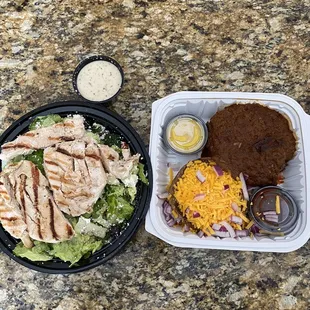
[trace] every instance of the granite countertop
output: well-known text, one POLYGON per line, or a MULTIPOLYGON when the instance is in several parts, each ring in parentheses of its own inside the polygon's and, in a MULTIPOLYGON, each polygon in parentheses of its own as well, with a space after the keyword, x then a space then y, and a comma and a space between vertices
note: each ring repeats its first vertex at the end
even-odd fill
MULTIPOLYGON (((77 99, 71 85, 71 77, 74 69, 80 60, 91 54, 105 54, 116 58, 124 68, 126 79, 124 88, 117 101, 109 107, 122 115, 135 127, 146 143, 148 143, 152 102, 170 93, 183 90, 276 92, 286 94, 297 100, 306 111, 310 113, 310 0, 271 1, 265 0, 148 0, 19 0, 13 1, 1 0, 0 5, 0 127, 1 131, 26 112, 36 107, 55 101, 77 99)), ((70 275, 47 275, 32 271, 20 266, 5 255, 0 253, 0 310, 26 309, 189 309, 310 309, 309 277, 310 267, 310 248, 309 243, 294 253, 282 254, 182 249, 173 247, 146 233, 144 227, 140 227, 138 233, 119 255, 104 265, 82 274, 70 275)))

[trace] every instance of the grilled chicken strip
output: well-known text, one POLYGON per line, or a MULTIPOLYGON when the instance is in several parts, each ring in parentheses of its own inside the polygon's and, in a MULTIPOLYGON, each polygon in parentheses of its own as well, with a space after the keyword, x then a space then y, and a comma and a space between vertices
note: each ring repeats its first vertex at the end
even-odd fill
POLYGON ((84 119, 81 115, 75 115, 71 118, 67 118, 64 122, 55 124, 51 126, 34 130, 28 132, 23 135, 17 137, 14 141, 6 143, 2 145, 2 152, 0 155, 0 160, 8 160, 20 155, 31 153, 34 150, 42 149, 56 144, 63 141, 71 141, 83 137, 85 133, 84 119))
POLYGON ((19 207, 18 203, 14 197, 13 190, 7 175, 2 175, 0 178, 0 221, 4 229, 12 236, 17 239, 21 239, 26 248, 30 248, 34 245, 30 238, 28 233, 27 226, 22 213, 19 207))
POLYGON ((85 213, 92 211, 93 204, 98 200, 107 182, 107 177, 101 160, 99 146, 94 143, 88 143, 83 140, 77 140, 70 142, 62 142, 53 147, 45 148, 44 155, 44 165, 47 177, 52 188, 55 200, 59 208, 64 212, 73 216, 79 216, 85 213))
POLYGON ((12 188, 13 193, 19 205, 24 221, 26 224, 29 235, 32 239, 49 243, 56 243, 71 239, 74 235, 74 231, 71 225, 58 208, 48 187, 49 185, 47 180, 36 166, 32 162, 24 160, 16 164, 9 165, 3 172, 7 176, 12 188))
POLYGON ((130 176, 130 173, 133 167, 139 162, 140 154, 136 154, 132 156, 131 157, 130 152, 126 151, 122 150, 122 152, 124 157, 125 158, 120 160, 118 154, 115 150, 110 147, 106 145, 100 145, 101 157, 103 161, 105 169, 107 170, 107 172, 113 175, 118 179, 122 180, 125 179, 130 176))

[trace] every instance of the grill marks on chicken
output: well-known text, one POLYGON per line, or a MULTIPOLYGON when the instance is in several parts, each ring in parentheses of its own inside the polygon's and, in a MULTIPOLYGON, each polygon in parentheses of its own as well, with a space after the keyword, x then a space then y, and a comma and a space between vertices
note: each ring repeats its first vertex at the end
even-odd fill
POLYGON ((81 138, 85 135, 84 121, 84 117, 76 115, 71 118, 64 119, 64 122, 58 123, 48 127, 42 128, 27 132, 23 135, 17 137, 14 141, 6 143, 2 145, 2 152, 0 155, 0 159, 4 160, 8 160, 13 158, 19 155, 29 154, 34 150, 42 149, 56 144, 63 141, 70 141, 81 138))
POLYGON ((0 179, 0 221, 3 226, 10 234, 12 236, 16 238, 21 239, 26 247, 31 248, 33 244, 29 236, 26 223, 23 215, 19 207, 19 205, 14 196, 13 189, 11 184, 7 175, 2 175, 0 179))
MULTIPOLYGON (((28 236, 35 240, 42 241, 49 243, 55 243, 71 239, 74 235, 74 231, 71 225, 58 208, 48 187, 49 185, 46 179, 35 165, 29 161, 22 161, 17 164, 9 165, 4 171, 2 178, 7 180, 7 188, 11 187, 10 202, 7 203, 7 209, 10 207, 15 210, 15 214, 19 215, 20 227, 19 232, 14 234, 7 228, 8 224, 3 220, 3 216, 0 216, 0 220, 5 229, 13 236, 21 239, 26 246, 31 247, 31 244, 23 237, 28 236)), ((0 192, 2 200, 6 198, 4 193, 0 192)))
POLYGON ((98 200, 107 182, 107 177, 101 159, 100 149, 97 144, 92 143, 88 143, 83 140, 76 140, 71 142, 65 142, 57 144, 56 146, 45 149, 44 154, 44 167, 53 192, 56 203, 62 211, 73 216, 77 216, 91 211, 94 203, 98 200))

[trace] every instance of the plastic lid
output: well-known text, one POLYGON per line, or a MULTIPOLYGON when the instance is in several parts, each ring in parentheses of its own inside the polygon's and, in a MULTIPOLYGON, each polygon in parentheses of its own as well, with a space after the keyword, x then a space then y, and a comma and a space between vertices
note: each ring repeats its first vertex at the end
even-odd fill
POLYGON ((299 214, 299 210, 294 200, 290 194, 286 191, 279 187, 275 186, 268 186, 258 190, 254 195, 251 200, 250 207, 250 215, 256 224, 263 232, 267 234, 284 235, 288 234, 293 231, 297 223, 298 218, 299 214), (278 196, 280 211, 279 213, 276 212, 277 196, 278 196))

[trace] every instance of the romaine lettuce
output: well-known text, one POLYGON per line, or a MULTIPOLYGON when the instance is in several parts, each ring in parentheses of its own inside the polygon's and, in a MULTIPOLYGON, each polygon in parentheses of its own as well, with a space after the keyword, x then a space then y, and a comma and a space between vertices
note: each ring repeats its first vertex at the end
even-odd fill
POLYGON ((103 240, 99 240, 95 237, 90 235, 77 233, 71 240, 58 243, 52 245, 52 250, 51 248, 50 254, 63 260, 63 261, 70 262, 72 265, 76 263, 83 257, 95 252, 101 248, 103 244, 103 240))
POLYGON ((30 248, 31 249, 24 247, 24 246, 22 242, 18 243, 13 251, 13 253, 17 256, 24 258, 26 258, 32 261, 46 261, 50 260, 54 257, 53 256, 49 254, 50 250, 50 248, 49 244, 37 241, 34 241, 34 247, 30 248))
POLYGON ((100 225, 98 225, 92 222, 91 219, 84 218, 83 216, 80 216, 77 225, 75 226, 75 230, 77 233, 84 234, 92 235, 102 239, 104 239, 106 235, 107 229, 107 228, 100 225))
POLYGON ((139 178, 144 184, 149 185, 148 179, 147 178, 144 172, 144 165, 142 163, 138 163, 138 176, 139 178))
POLYGON ((35 118, 33 122, 29 125, 29 130, 33 130, 54 125, 55 124, 63 121, 63 119, 60 115, 56 114, 49 114, 51 115, 43 116, 39 116, 35 118))

